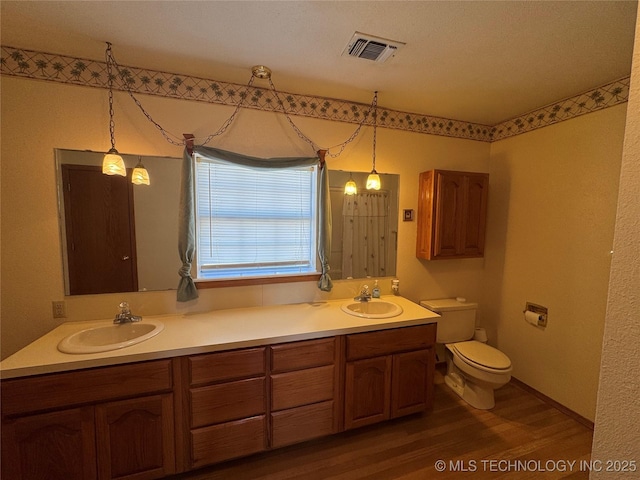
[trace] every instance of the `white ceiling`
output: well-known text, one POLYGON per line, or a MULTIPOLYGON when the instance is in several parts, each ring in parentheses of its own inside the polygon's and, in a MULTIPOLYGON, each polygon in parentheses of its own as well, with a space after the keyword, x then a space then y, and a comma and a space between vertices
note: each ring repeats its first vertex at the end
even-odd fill
POLYGON ((1 1, 1 33, 3 45, 99 60, 104 58, 105 41, 111 41, 116 59, 120 64, 204 77, 227 82, 247 84, 253 65, 264 64, 273 70, 272 78, 277 90, 370 103, 375 89, 379 91, 379 105, 388 108, 492 125, 630 74, 637 1, 630 1, 270 1, 1 1), (340 56, 355 30, 406 43, 395 57, 383 64, 340 56))

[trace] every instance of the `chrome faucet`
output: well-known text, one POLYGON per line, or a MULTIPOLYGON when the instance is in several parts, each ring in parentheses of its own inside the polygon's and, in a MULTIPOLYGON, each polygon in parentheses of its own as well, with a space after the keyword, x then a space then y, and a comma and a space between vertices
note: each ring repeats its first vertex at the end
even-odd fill
POLYGON ((142 320, 142 316, 137 316, 132 314, 129 306, 127 302, 122 302, 118 305, 121 311, 115 317, 113 324, 122 324, 127 323, 138 322, 142 320))
POLYGON ((368 302, 372 297, 370 290, 368 285, 363 285, 361 289, 360 294, 354 298, 355 301, 368 302))

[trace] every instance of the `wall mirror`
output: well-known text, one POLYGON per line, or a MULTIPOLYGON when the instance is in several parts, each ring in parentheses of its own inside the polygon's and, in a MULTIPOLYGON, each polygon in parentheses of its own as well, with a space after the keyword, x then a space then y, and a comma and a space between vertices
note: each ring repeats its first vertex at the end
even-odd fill
POLYGON ((138 161, 138 156, 122 155, 128 173, 127 177, 103 175, 101 169, 104 153, 57 149, 56 154, 58 200, 65 287, 65 295, 71 295, 176 289, 179 280, 178 271, 181 265, 178 255, 177 239, 181 160, 176 158, 146 156, 142 158, 151 180, 149 185, 133 185, 130 180, 132 170, 138 161))
MULTIPOLYGON (((181 265, 178 255, 177 237, 181 163, 180 158, 143 156, 142 160, 150 175, 151 185, 133 185, 130 180, 131 171, 138 162, 138 156, 122 154, 128 173, 127 177, 102 175, 101 168, 104 152, 57 149, 55 153, 65 295, 74 295, 175 289, 179 281, 178 272, 181 265), (80 245, 90 245, 84 250, 80 245)), ((331 262, 331 275, 333 279, 393 276, 396 271, 399 175, 381 174, 382 190, 369 193, 364 187, 368 173, 331 170, 330 183, 333 228, 331 262), (344 196, 344 185, 351 178, 358 184, 358 195, 344 196)))
POLYGON ((396 275, 398 220, 399 210, 398 200, 399 186, 399 174, 380 174, 382 188, 377 191, 369 191, 365 188, 368 172, 331 171, 329 176, 332 216, 332 245, 330 261, 330 272, 332 279, 342 279, 392 276, 396 275), (345 184, 352 179, 357 187, 357 193, 353 195, 345 195, 345 184))

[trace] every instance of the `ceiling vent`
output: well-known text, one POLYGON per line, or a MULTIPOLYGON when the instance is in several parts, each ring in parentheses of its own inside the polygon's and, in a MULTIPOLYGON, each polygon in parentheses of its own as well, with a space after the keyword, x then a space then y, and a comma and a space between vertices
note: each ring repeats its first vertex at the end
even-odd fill
POLYGON ((350 56, 369 60, 381 63, 394 56, 398 49, 404 45, 404 43, 390 40, 365 34, 356 31, 341 55, 346 56, 350 56))

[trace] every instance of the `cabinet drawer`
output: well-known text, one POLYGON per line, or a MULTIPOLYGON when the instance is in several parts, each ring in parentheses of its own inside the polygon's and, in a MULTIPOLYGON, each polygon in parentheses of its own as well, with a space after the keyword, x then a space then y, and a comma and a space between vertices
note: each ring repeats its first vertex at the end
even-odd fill
POLYGON ((248 455, 265 450, 265 415, 254 417, 195 430, 191 431, 191 468, 197 468, 209 464, 215 463, 234 458, 248 455))
POLYGON ((191 428, 235 420, 241 418, 256 416, 265 412, 265 378, 256 378, 191 389, 191 428))
POLYGON ((171 360, 155 361, 61 373, 3 381, 1 390, 2 414, 9 415, 32 412, 48 409, 60 408, 89 403, 101 402, 124 397, 166 391, 172 388, 171 360))
POLYGON ((327 435, 334 433, 334 401, 325 402, 286 410, 280 412, 276 412, 271 415, 272 423, 272 447, 276 448, 287 445, 327 435))
POLYGON ((271 347, 271 372, 278 373, 332 364, 334 362, 335 348, 335 337, 276 345, 271 347))
POLYGON ((265 374, 265 347, 246 349, 199 355, 189 357, 189 363, 191 375, 190 382, 191 385, 199 385, 221 381, 245 378, 255 376, 260 376, 265 374))
POLYGON ((398 352, 415 350, 427 348, 435 343, 436 333, 436 323, 431 324, 385 330, 365 333, 348 335, 346 336, 347 354, 347 361, 365 358, 386 355, 398 352))
POLYGON ((272 377, 272 409, 274 411, 333 399, 334 393, 334 365, 326 366, 274 375, 272 377))

